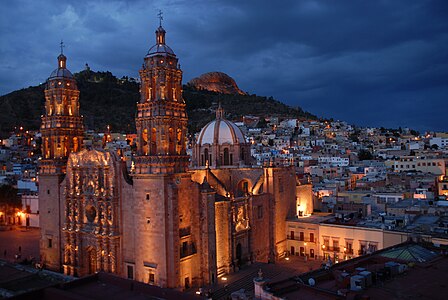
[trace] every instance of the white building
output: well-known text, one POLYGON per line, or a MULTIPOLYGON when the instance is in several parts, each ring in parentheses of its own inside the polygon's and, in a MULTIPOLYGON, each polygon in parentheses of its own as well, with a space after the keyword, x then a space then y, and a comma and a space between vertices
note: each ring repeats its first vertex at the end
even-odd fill
POLYGON ((33 227, 39 227, 39 215, 38 194, 36 193, 25 193, 27 194, 22 194, 21 198, 22 202, 22 211, 20 214, 21 222, 22 226, 33 227))

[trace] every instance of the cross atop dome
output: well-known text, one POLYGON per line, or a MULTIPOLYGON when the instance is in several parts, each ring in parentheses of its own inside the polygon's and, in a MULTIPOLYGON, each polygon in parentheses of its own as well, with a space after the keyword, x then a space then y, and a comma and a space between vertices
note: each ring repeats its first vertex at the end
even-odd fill
POLYGON ((61 38, 60 46, 61 50, 61 54, 63 55, 63 49, 65 46, 62 39, 61 38))
POLYGON ((163 15, 162 9, 161 11, 160 9, 158 14, 159 22, 159 26, 162 27, 163 15))
POLYGON ((157 30, 156 31, 156 44, 161 45, 165 45, 165 35, 166 31, 163 29, 162 24, 163 17, 163 13, 160 9, 158 14, 159 22, 159 26, 157 30))

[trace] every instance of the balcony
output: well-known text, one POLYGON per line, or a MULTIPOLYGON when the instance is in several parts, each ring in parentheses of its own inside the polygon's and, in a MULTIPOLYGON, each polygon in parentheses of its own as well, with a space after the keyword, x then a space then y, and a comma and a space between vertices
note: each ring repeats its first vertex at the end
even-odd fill
POLYGON ((353 249, 346 249, 345 252, 347 254, 351 254, 352 256, 354 252, 353 249))
POLYGON ((310 243, 317 243, 317 238, 316 238, 313 240, 312 240, 308 238, 300 238, 300 236, 295 236, 287 235, 287 239, 292 240, 300 241, 310 243))
POLYGON ((340 252, 340 247, 323 245, 322 248, 323 251, 332 252, 340 252))

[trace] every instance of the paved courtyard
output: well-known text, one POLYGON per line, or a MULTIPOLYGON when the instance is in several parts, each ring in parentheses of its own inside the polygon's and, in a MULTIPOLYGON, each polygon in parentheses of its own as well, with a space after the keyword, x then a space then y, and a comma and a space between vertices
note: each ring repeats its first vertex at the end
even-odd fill
POLYGON ((21 249, 21 260, 25 259, 29 259, 31 256, 37 260, 39 259, 39 249, 40 229, 36 228, 28 228, 26 231, 25 228, 19 228, 14 230, 0 231, 0 258, 11 262, 15 262, 15 255, 19 253, 19 246, 21 249), (6 255, 4 254, 6 249, 6 255))

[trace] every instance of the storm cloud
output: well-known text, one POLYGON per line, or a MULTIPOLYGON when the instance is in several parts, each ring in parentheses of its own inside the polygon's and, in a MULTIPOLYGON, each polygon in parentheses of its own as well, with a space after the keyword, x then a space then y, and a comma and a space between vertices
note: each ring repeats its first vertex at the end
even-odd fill
POLYGON ((64 40, 69 69, 73 72, 82 70, 86 62, 93 70, 110 71, 117 76, 137 76, 147 50, 155 43, 154 32, 158 25, 157 13, 160 8, 164 13, 163 25, 167 32, 167 43, 178 55, 184 74, 184 82, 205 72, 222 71, 232 76, 243 90, 260 95, 271 96, 292 106, 298 106, 319 116, 344 120, 361 126, 409 127, 421 130, 448 130, 446 123, 448 111, 448 2, 444 0, 358 1, 311 0, 307 1, 155 1, 139 0, 131 1, 11 1, 0 1, 0 94, 44 82, 56 65, 60 39, 64 40))

